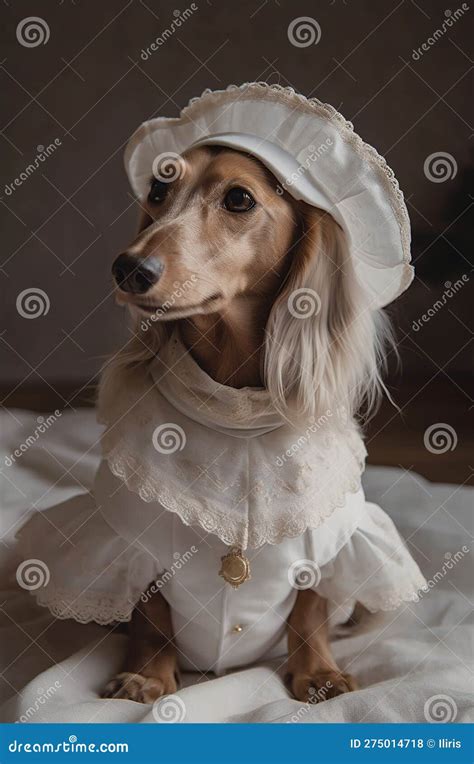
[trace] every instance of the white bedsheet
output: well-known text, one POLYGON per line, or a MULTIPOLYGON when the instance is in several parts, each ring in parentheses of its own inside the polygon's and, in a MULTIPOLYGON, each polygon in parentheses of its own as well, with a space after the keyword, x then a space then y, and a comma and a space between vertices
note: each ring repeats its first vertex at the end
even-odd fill
MULTIPOLYGON (((185 675, 184 688, 179 691, 179 717, 188 722, 418 722, 437 718, 461 722, 474 721, 471 607, 473 574, 472 559, 464 550, 472 548, 472 510, 474 490, 462 487, 430 484, 418 475, 391 468, 368 468, 364 482, 368 499, 381 504, 394 520, 427 578, 435 580, 434 586, 417 605, 410 604, 360 632, 352 632, 334 642, 334 652, 341 666, 358 678, 362 690, 316 705, 305 705, 290 698, 282 682, 283 670, 278 664, 252 667, 218 678, 185 675)), ((129 701, 99 699, 98 692, 119 667, 127 636, 95 626, 54 620, 47 611, 35 605, 33 598, 16 584, 15 571, 19 561, 15 554, 14 535, 35 503, 39 510, 89 489, 99 456, 99 429, 90 410, 62 414, 20 457, 10 458, 38 425, 36 415, 26 411, 3 412, 0 416, 1 441, 0 522, 2 541, 0 548, 0 643, 1 647, 0 722, 156 722, 157 709, 129 701)))

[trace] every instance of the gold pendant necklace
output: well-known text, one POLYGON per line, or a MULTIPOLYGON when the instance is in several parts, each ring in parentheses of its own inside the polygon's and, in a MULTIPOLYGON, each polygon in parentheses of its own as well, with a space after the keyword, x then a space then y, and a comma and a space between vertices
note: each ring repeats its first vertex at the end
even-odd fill
POLYGON ((221 557, 221 567, 219 574, 228 583, 235 589, 236 589, 243 583, 251 578, 250 571, 250 563, 247 557, 242 554, 242 549, 238 547, 233 547, 228 554, 221 557))

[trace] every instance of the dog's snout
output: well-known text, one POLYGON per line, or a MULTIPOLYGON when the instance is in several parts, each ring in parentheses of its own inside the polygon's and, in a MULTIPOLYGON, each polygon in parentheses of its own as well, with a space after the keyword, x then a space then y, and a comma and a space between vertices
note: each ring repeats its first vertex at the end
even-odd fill
POLYGON ((163 263, 156 258, 152 257, 142 260, 127 253, 123 253, 117 257, 112 266, 112 273, 117 284, 123 291, 134 294, 142 294, 148 291, 159 279, 163 271, 164 267, 163 263))

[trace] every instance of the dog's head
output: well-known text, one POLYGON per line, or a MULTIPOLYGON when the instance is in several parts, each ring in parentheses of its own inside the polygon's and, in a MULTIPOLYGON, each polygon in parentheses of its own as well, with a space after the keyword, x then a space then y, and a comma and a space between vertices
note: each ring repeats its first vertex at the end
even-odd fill
MULTIPOLYGON (((148 336, 162 337, 164 327, 179 319, 226 313, 237 303, 245 310, 246 300, 261 303, 263 381, 278 409, 288 414, 316 416, 343 405, 353 414, 365 399, 372 406, 381 387, 379 368, 388 329, 382 313, 370 309, 357 280, 343 231, 329 214, 294 199, 257 159, 234 150, 217 147, 200 147, 183 154, 170 174, 150 180, 148 199, 141 205, 140 231, 130 247, 115 260, 113 268, 119 302, 126 303, 138 320, 137 332, 145 325, 148 336)), ((147 360, 151 354, 135 349, 135 359, 147 360)))
POLYGON ((168 177, 164 174, 151 180, 147 200, 142 204, 140 231, 128 250, 117 258, 113 266, 113 273, 119 289, 118 300, 158 320, 166 321, 225 310, 235 298, 255 294, 265 296, 276 289, 294 235, 295 217, 293 206, 288 199, 276 193, 276 181, 259 162, 236 151, 214 148, 196 148, 177 160, 168 177))

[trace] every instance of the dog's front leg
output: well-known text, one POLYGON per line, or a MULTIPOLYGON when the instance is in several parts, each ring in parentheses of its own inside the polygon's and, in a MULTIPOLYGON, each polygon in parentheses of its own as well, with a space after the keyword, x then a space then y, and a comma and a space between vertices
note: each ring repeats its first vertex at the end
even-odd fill
POLYGON ((356 689, 358 685, 351 676, 340 671, 332 655, 329 642, 327 601, 311 590, 299 590, 295 605, 288 620, 288 682, 293 695, 300 701, 316 703, 356 689))
POLYGON ((158 591, 145 603, 140 602, 133 612, 129 630, 129 641, 127 653, 121 672, 107 684, 101 697, 128 699, 144 703, 153 703, 157 698, 176 691, 179 683, 176 648, 174 644, 170 608, 163 596, 158 591))

